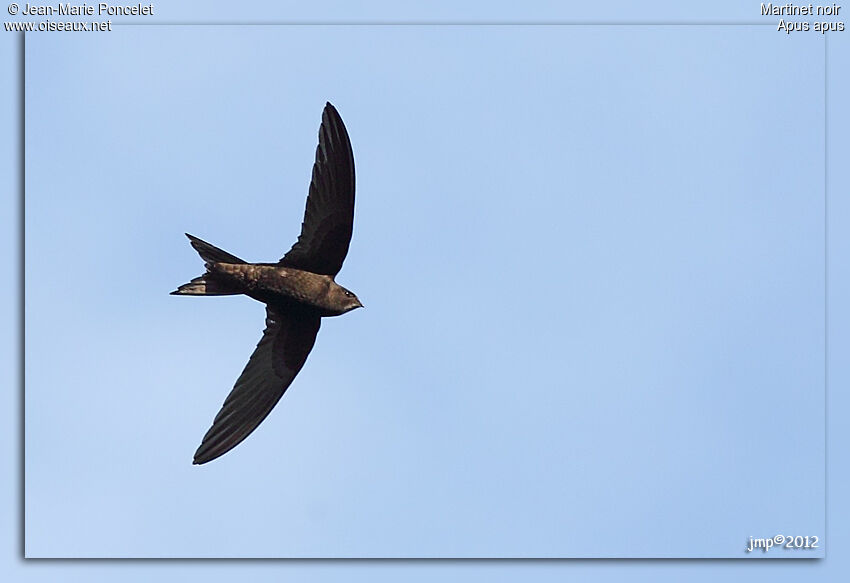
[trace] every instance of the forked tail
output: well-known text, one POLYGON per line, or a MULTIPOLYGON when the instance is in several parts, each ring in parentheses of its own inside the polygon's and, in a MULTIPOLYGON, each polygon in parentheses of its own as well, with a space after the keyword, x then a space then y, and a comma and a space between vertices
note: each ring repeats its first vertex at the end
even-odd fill
POLYGON ((245 261, 218 248, 198 238, 186 233, 186 235, 190 240, 192 246, 199 254, 204 261, 207 271, 202 275, 193 279, 188 283, 182 285, 170 295, 194 295, 198 296, 211 295, 233 295, 241 292, 218 280, 209 271, 212 264, 217 263, 246 263, 245 261))

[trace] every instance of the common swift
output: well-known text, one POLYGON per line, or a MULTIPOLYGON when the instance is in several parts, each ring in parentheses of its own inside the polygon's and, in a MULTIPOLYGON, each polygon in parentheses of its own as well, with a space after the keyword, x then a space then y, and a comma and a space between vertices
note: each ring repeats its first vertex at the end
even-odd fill
POLYGON ((206 273, 177 288, 171 295, 210 296, 243 294, 266 304, 266 328, 256 348, 194 455, 193 464, 204 464, 226 453, 240 443, 263 421, 280 399, 304 364, 314 344, 322 317, 337 316, 362 306, 356 295, 333 281, 346 257, 353 229, 355 181, 353 153, 347 131, 336 109, 328 102, 323 111, 318 144, 301 232, 293 247, 276 263, 249 263, 187 233, 191 244, 205 262, 206 273))

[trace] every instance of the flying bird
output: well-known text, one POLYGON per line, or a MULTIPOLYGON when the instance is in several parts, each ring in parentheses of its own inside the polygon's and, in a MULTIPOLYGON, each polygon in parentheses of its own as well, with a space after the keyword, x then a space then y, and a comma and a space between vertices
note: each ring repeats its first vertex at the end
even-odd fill
POLYGON ((256 348, 194 455, 193 464, 204 464, 228 452, 241 442, 263 421, 280 399, 304 364, 314 344, 322 317, 337 316, 363 306, 357 296, 334 281, 347 254, 352 233, 355 195, 354 159, 348 133, 336 109, 328 102, 324 108, 301 233, 292 248, 276 263, 249 263, 187 233, 190 243, 204 261, 206 270, 204 274, 179 287, 172 295, 211 296, 243 294, 266 304, 265 330, 256 348))

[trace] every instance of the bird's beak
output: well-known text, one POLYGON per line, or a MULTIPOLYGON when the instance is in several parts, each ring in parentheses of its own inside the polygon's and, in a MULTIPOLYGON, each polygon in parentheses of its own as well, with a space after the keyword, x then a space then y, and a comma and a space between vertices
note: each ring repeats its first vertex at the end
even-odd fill
POLYGON ((358 306, 356 307, 360 308, 364 308, 365 306, 361 303, 359 299, 358 300, 358 306))

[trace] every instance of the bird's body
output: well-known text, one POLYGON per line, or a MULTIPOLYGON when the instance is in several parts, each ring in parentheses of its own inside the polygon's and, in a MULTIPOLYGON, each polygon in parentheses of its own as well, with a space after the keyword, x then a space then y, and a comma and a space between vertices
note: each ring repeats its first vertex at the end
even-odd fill
POLYGON ((337 112, 329 102, 323 113, 317 150, 301 233, 291 250, 278 263, 249 263, 187 233, 192 245, 205 262, 206 272, 174 291, 173 295, 198 296, 245 295, 266 304, 266 327, 260 341, 195 454, 194 464, 203 464, 224 454, 244 440, 260 423, 277 403, 302 367, 314 344, 322 317, 337 316, 362 306, 357 297, 334 281, 347 253, 353 227, 354 195, 354 159, 347 132, 337 112))
POLYGON ((224 286, 239 290, 243 294, 269 305, 284 306, 297 303, 300 307, 312 310, 322 317, 338 316, 360 306, 352 300, 352 293, 336 283, 330 276, 297 269, 282 267, 276 264, 256 264, 212 263, 209 269, 210 274, 221 281, 224 286))

